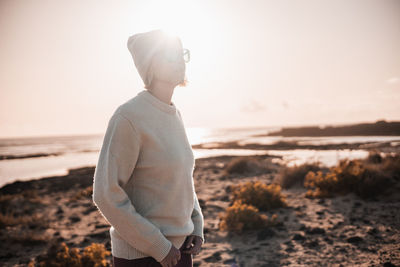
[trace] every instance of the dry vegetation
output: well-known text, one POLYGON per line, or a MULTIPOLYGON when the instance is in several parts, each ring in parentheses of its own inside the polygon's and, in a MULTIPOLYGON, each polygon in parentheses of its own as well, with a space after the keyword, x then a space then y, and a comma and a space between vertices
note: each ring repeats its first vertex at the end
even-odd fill
MULTIPOLYGON (((318 248, 325 252, 329 248, 341 248, 339 252, 331 252, 320 266, 326 266, 326 262, 331 262, 341 255, 345 255, 348 260, 351 252, 343 240, 347 240, 347 227, 354 225, 360 229, 356 237, 362 236, 363 249, 375 248, 374 253, 398 251, 398 247, 392 248, 384 247, 380 240, 385 240, 388 245, 395 244, 398 237, 389 222, 398 222, 397 209, 384 204, 387 210, 381 209, 379 201, 373 208, 361 201, 351 202, 353 198, 349 196, 349 202, 336 201, 334 205, 327 205, 329 201, 311 198, 334 196, 341 194, 353 193, 362 198, 374 197, 382 194, 389 195, 394 184, 400 185, 400 155, 381 154, 371 152, 365 159, 351 160, 343 160, 331 168, 321 166, 318 162, 292 167, 270 163, 269 158, 239 157, 198 161, 201 167, 197 171, 199 194, 203 199, 211 194, 217 192, 206 205, 202 199, 199 200, 205 215, 205 232, 215 243, 206 244, 205 254, 196 262, 216 267, 222 260, 215 255, 223 254, 215 244, 226 241, 225 237, 220 237, 214 229, 238 233, 255 230, 260 239, 260 248, 267 248, 255 256, 266 256, 258 262, 264 261, 266 267, 269 261, 281 264, 280 254, 290 255, 291 260, 298 263, 317 262, 327 253, 315 254, 313 259, 302 259, 302 253, 318 248), (282 194, 281 190, 296 186, 304 187, 299 190, 288 190, 287 194, 282 194), (279 252, 273 247, 277 244, 285 244, 279 252), (315 222, 326 223, 320 228, 314 226, 315 222), (287 235, 288 241, 283 242, 278 238, 287 235), (270 234, 268 242, 264 242, 266 232, 270 234), (324 233, 324 239, 316 237, 319 233, 324 233), (218 229, 214 219, 219 216, 218 229), (289 204, 296 210, 285 209, 289 204), (352 207, 351 214, 347 215, 348 207, 352 207), (216 182, 210 190, 210 181, 216 182), (363 230, 373 227, 363 235, 363 230), (282 219, 278 221, 278 211, 282 219), (223 202, 230 202, 228 207, 223 202), (343 214, 343 221, 338 219, 343 214), (237 180, 243 183, 236 184, 237 180)), ((101 243, 109 238, 105 223, 99 219, 96 208, 91 205, 92 185, 88 186, 92 180, 92 172, 87 175, 88 182, 79 187, 71 186, 62 197, 66 202, 55 210, 58 238, 45 235, 41 230, 49 228, 46 215, 52 202, 59 206, 59 199, 38 197, 44 191, 28 189, 17 193, 0 195, 0 230, 4 251, 9 247, 14 247, 13 255, 4 253, 3 259, 22 256, 15 253, 22 246, 49 248, 44 254, 36 256, 46 250, 32 250, 28 261, 19 261, 32 267, 41 266, 109 266, 110 251, 101 243), (86 234, 86 241, 59 232, 66 225, 73 227, 81 227, 69 222, 71 215, 80 212, 91 217, 86 234), (97 224, 89 228, 91 222, 97 224)), ((245 245, 234 239, 229 239, 244 256, 242 249, 245 245)), ((49 192, 53 191, 54 183, 48 183, 50 187, 49 192)), ((249 249, 250 256, 254 258, 254 251, 249 249)), ((359 262, 363 254, 358 252, 359 262)), ((70 183, 77 183, 69 179, 70 183)), ((341 262, 339 257, 336 262, 341 262)))
POLYGON ((92 197, 93 191, 93 186, 91 185, 79 191, 72 196, 70 200, 73 202, 74 202, 83 198, 92 197))
POLYGON ((369 198, 373 198, 384 193, 399 181, 399 155, 393 156, 389 156, 382 158, 380 154, 370 153, 368 157, 364 159, 357 159, 353 160, 345 159, 340 161, 337 166, 331 167, 328 172, 324 173, 320 171, 315 172, 311 171, 307 173, 304 182, 304 186, 309 189, 306 194, 306 197, 331 197, 338 194, 354 193, 360 197, 365 199, 369 198))
POLYGON ((281 189, 280 185, 276 184, 271 184, 267 185, 259 181, 250 181, 245 183, 237 185, 230 185, 233 196, 233 201, 240 200, 247 204, 252 205, 256 207, 261 211, 268 211, 275 208, 285 207, 285 197, 281 193, 281 189))
POLYGON ((290 167, 282 168, 279 174, 280 179, 279 182, 282 187, 282 188, 287 189, 292 187, 293 186, 303 186, 304 182, 304 179, 306 175, 309 171, 316 171, 321 170, 321 167, 319 162, 315 162, 317 163, 307 163, 290 167))
POLYGON ((35 190, 27 190, 17 194, 10 194, 0 195, 0 229, 3 229, 9 226, 16 226, 18 225, 32 229, 40 229, 47 228, 48 224, 48 220, 43 216, 36 212, 39 208, 45 205, 35 190))
POLYGON ((276 225, 277 223, 277 214, 270 215, 270 219, 267 215, 259 213, 259 211, 270 211, 276 208, 286 207, 285 198, 281 193, 279 184, 273 184, 267 185, 257 181, 250 181, 237 185, 231 185, 230 190, 232 194, 233 204, 227 208, 225 213, 220 213, 219 216, 220 220, 219 227, 222 230, 226 230, 240 233, 247 230, 253 230, 276 225))
POLYGON ((62 267, 66 266, 75 267, 102 267, 108 266, 106 256, 110 255, 110 252, 105 248, 104 244, 93 243, 89 246, 85 247, 81 254, 80 250, 77 248, 69 248, 64 241, 61 243, 53 243, 48 249, 46 254, 40 255, 29 263, 28 267, 34 267, 38 266, 43 267, 62 267))
POLYGON ((382 156, 380 152, 370 151, 368 156, 363 159, 356 159, 352 160, 346 159, 341 160, 337 165, 330 168, 323 167, 319 162, 313 163, 306 163, 299 166, 289 167, 281 169, 279 182, 282 187, 286 189, 298 184, 308 189, 306 196, 310 198, 317 197, 332 197, 335 195, 343 195, 349 193, 354 193, 363 199, 372 198, 385 193, 387 189, 400 182, 400 154, 382 156))
POLYGON ((237 157, 230 161, 225 168, 224 173, 227 175, 235 173, 238 174, 244 174, 250 172, 251 172, 255 169, 257 165, 257 161, 251 157, 237 157))
POLYGON ((276 223, 277 216, 276 214, 272 215, 270 219, 265 214, 260 214, 258 209, 251 205, 244 203, 240 200, 234 202, 232 206, 228 207, 225 214, 221 213, 220 218, 219 228, 222 230, 226 230, 235 232, 240 233, 247 230, 251 230, 260 229, 265 227, 272 226, 276 223))
MULTIPOLYGON (((252 230, 274 225, 278 216, 275 214, 269 218, 264 214, 259 213, 277 208, 286 207, 285 198, 281 193, 281 188, 289 188, 295 185, 303 186, 308 189, 305 196, 309 198, 318 197, 330 197, 340 194, 346 194, 352 192, 362 198, 370 198, 382 194, 396 182, 400 181, 400 155, 389 155, 382 157, 380 153, 372 151, 365 159, 349 160, 348 159, 342 160, 336 166, 329 168, 322 166, 320 162, 308 163, 297 166, 284 168, 280 173, 280 177, 279 184, 272 183, 268 185, 258 181, 252 181, 229 187, 233 204, 227 208, 225 213, 219 213, 220 220, 219 229, 240 232, 247 230, 252 230)), ((225 174, 240 173, 238 174, 252 173, 252 167, 258 164, 250 157, 237 157, 227 164, 225 170, 225 174)))

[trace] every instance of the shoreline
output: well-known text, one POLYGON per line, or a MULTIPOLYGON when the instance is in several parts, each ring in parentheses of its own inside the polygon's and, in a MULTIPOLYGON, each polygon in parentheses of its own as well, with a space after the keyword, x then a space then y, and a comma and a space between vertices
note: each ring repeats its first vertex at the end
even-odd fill
MULTIPOLYGON (((298 145, 296 141, 292 142, 280 141, 270 145, 266 144, 250 143, 242 145, 241 146, 240 141, 232 141, 228 142, 220 142, 204 143, 192 146, 193 149, 229 149, 236 150, 240 149, 257 151, 258 150, 272 150, 264 155, 269 155, 276 158, 282 158, 282 155, 275 155, 273 151, 276 150, 294 150, 298 149, 309 150, 343 150, 347 149, 352 150, 363 150, 368 151, 375 150, 385 153, 400 153, 400 145, 394 146, 390 143, 395 141, 379 142, 372 142, 346 143, 335 144, 317 145, 298 145)), ((66 177, 70 175, 71 170, 73 175, 76 169, 84 172, 94 169, 96 165, 94 164, 82 167, 65 169, 68 173, 65 175, 54 175, 31 178, 20 180, 17 177, 15 181, 6 183, 0 186, 0 194, 2 188, 13 183, 32 183, 32 181, 44 179, 49 179, 57 177, 66 177)), ((219 156, 210 156, 198 158, 198 160, 210 160, 222 157, 232 157, 236 155, 223 155, 219 156)), ((41 153, 33 157, 42 157, 53 156, 55 153, 41 153)), ((10 156, 9 159, 28 158, 24 156, 10 156)), ((64 153, 56 153, 57 155, 64 153)), ((0 160, 2 159, 0 155, 0 160)))
MULTIPOLYGON (((241 144, 241 140, 222 142, 224 141, 214 142, 206 142, 199 144, 192 145, 192 149, 237 149, 260 150, 288 150, 305 149, 320 150, 355 149, 366 149, 375 148, 391 150, 400 149, 400 135, 399 138, 389 141, 370 141, 350 143, 342 142, 344 143, 318 144, 298 144, 302 141, 286 141, 280 140, 270 144, 251 143, 241 144)), ((60 152, 48 153, 42 152, 44 153, 18 154, 0 154, 0 160, 26 159, 33 158, 44 157, 59 156, 67 153, 65 152, 60 152)), ((84 150, 80 152, 100 152, 100 150, 84 150)), ((257 135, 260 136, 268 136, 266 135, 257 135)))

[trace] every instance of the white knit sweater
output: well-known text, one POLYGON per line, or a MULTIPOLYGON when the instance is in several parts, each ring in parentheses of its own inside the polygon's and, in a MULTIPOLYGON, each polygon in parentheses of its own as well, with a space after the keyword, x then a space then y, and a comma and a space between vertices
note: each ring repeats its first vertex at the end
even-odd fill
POLYGON ((119 106, 111 117, 104 138, 94 175, 93 184, 93 201, 103 216, 110 224, 111 249, 113 256, 128 259, 133 259, 151 256, 159 262, 164 259, 173 244, 176 248, 180 248, 187 236, 191 234, 200 236, 205 243, 203 231, 204 220, 195 189, 193 179, 193 173, 195 161, 192 149, 188 140, 180 112, 171 100, 171 106, 160 100, 145 89, 134 97, 119 106))

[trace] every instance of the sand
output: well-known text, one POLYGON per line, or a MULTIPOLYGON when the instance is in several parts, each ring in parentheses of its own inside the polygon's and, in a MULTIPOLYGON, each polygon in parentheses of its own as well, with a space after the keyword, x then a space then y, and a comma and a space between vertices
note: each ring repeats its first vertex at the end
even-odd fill
MULTIPOLYGON (((353 194, 324 199, 310 199, 305 197, 306 188, 298 187, 282 190, 288 204, 288 208, 281 208, 263 213, 269 216, 276 213, 282 225, 238 234, 219 230, 219 213, 224 211, 231 203, 231 195, 228 189, 229 185, 258 180, 267 183, 277 182, 279 169, 286 167, 274 161, 272 156, 255 156, 257 163, 250 173, 226 176, 223 171, 225 167, 235 156, 227 156, 197 159, 194 175, 196 191, 205 216, 205 227, 204 231, 206 240, 199 255, 193 256, 194 266, 384 266, 400 266, 400 195, 396 188, 391 195, 371 200, 363 200, 353 194)), ((38 218, 28 227, 19 225, 15 226, 1 227, 0 260, 3 266, 26 266, 29 261, 46 252, 50 241, 66 242, 68 246, 82 249, 94 242, 103 243, 110 250, 109 226, 93 204, 90 194, 75 201, 72 200, 77 193, 92 185, 94 166, 72 170, 68 175, 14 183, 0 188, 0 195, 13 194, 12 203, 8 204, 21 214, 38 214, 38 218), (31 192, 30 196, 22 198, 22 192, 31 192), (26 233, 32 233, 32 238, 22 238, 26 233)), ((111 256, 106 257, 111 264, 111 256)))

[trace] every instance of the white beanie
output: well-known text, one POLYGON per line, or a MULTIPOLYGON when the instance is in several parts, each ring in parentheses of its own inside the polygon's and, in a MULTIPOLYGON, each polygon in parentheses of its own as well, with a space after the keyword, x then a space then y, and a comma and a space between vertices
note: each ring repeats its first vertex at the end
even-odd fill
POLYGON ((160 29, 139 33, 133 35, 128 38, 127 45, 128 49, 132 56, 135 65, 145 85, 146 86, 150 85, 152 77, 148 73, 151 62, 153 57, 155 53, 165 46, 167 42, 171 39, 171 36, 166 33, 160 29))

